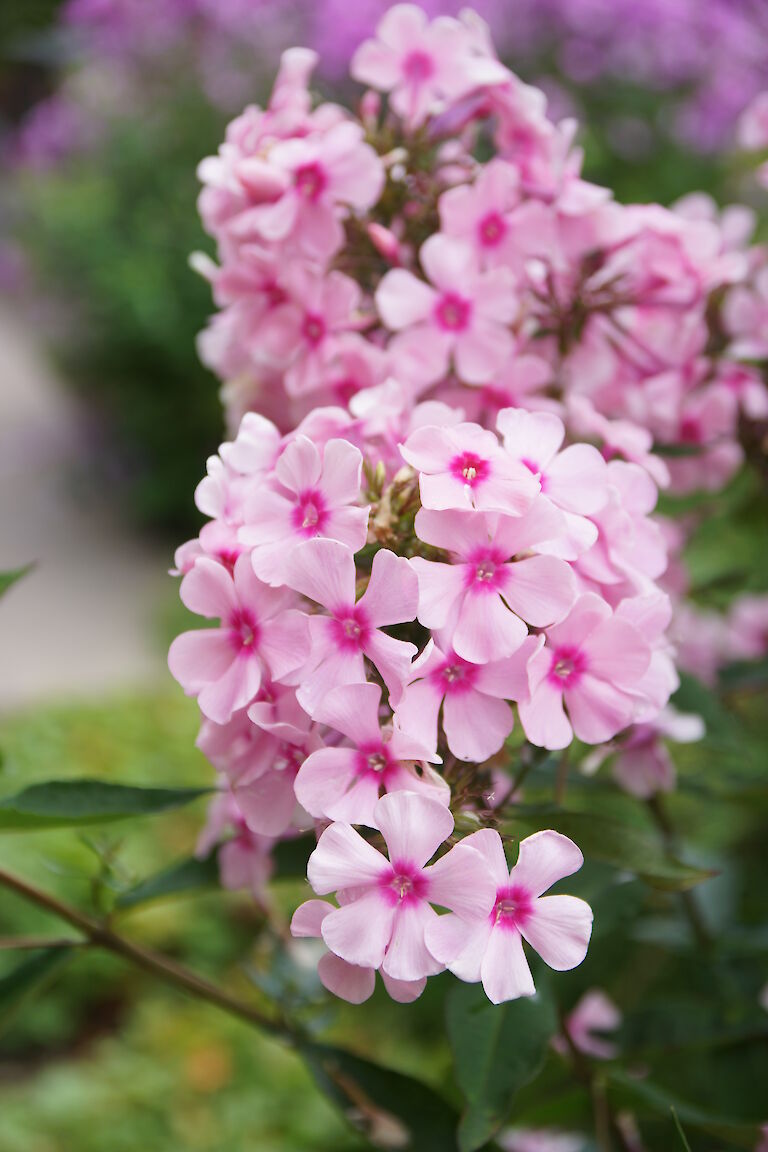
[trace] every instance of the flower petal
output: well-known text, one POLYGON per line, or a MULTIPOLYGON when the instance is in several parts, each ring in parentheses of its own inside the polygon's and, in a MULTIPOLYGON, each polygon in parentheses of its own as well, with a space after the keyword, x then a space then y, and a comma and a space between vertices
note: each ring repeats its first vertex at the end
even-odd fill
POLYGON ((567 971, 577 966, 585 959, 591 935, 593 915, 590 906, 580 898, 564 895, 556 895, 541 898, 535 901, 532 912, 521 927, 523 936, 549 966, 557 971, 567 971))

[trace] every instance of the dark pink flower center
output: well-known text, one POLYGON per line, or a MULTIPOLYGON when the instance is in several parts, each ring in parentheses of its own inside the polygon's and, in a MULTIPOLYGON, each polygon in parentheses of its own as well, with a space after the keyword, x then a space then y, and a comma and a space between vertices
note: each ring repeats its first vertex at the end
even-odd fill
POLYGON ((359 748, 357 760, 357 776, 373 777, 382 785, 386 785, 386 780, 393 763, 391 758, 384 744, 380 743, 359 748))
POLYGON ((323 316, 315 313, 307 313, 304 319, 302 330, 304 338, 311 345, 316 346, 321 343, 325 336, 326 332, 326 325, 323 316))
POLYGON ((451 473, 464 484, 474 487, 488 477, 490 470, 489 462, 470 452, 464 452, 452 459, 449 466, 451 473))
POLYGON ((466 329, 469 324, 472 310, 471 302, 466 300, 454 293, 443 294, 437 304, 435 315, 439 326, 448 331, 457 332, 466 329))
POLYGON ((552 682, 561 688, 573 687, 585 670, 586 662, 583 652, 574 646, 567 645, 556 648, 552 654, 552 660, 548 678, 552 682))
POLYGON ((299 195, 307 201, 314 202, 320 197, 327 184, 325 172, 318 163, 308 163, 297 168, 294 179, 296 189, 299 195))
POLYGON ((494 247, 499 244, 504 237, 507 230, 507 226, 503 217, 497 212, 490 212, 481 220, 478 227, 478 231, 481 243, 487 247, 494 247))
POLYGON ((308 490, 299 494, 292 513, 293 526, 297 532, 304 537, 311 538, 321 533, 328 518, 325 502, 322 494, 315 490, 308 490))
POLYGON ((496 900, 491 915, 493 925, 507 930, 514 929, 519 930, 531 914, 533 902, 529 892, 518 885, 508 885, 497 889, 496 900))
POLYGON ((429 883, 422 870, 410 861, 400 860, 393 860, 380 881, 380 886, 388 902, 395 905, 413 904, 426 899, 428 894, 429 883))
POLYGON ((230 622, 231 638, 234 647, 241 651, 248 649, 252 650, 257 647, 259 630, 257 622, 251 612, 246 609, 240 608, 233 615, 230 622))
POLYGON ((455 655, 441 666, 431 673, 430 679, 442 695, 458 695, 463 694, 471 690, 479 668, 455 655))
POLYGON ((370 624, 363 609, 355 606, 338 610, 335 614, 333 622, 334 636, 337 646, 343 651, 362 651, 370 635, 370 624))
POLYGON ((287 295, 283 288, 275 282, 272 281, 264 286, 263 290, 267 298, 269 307, 276 307, 287 300, 287 295))
POLYGON ((489 592, 498 593, 504 581, 505 572, 504 563, 506 557, 497 550, 484 549, 469 555, 466 571, 466 586, 476 592, 489 592))
POLYGON ((402 72, 404 77, 412 83, 423 83, 433 75, 435 68, 433 59, 426 51, 416 49, 407 54, 402 63, 402 72))

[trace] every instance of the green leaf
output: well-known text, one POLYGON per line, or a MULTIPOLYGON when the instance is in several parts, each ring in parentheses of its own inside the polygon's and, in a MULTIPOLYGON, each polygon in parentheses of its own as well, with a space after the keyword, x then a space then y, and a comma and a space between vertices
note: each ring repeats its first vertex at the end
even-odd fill
POLYGON ((671 1112, 675 1125, 685 1152, 692 1152, 690 1146, 676 1111, 674 1107, 671 1107, 671 1112))
POLYGON ((34 568, 34 563, 30 563, 14 570, 0 571, 0 598, 19 580, 29 573, 34 568))
POLYGON ((81 780, 55 781, 34 785, 15 795, 0 801, 0 830, 27 830, 102 822, 156 813, 184 805, 206 794, 210 790, 202 788, 183 788, 171 789, 132 787, 87 779, 81 780))
POLYGON ((685 864, 668 854, 659 838, 655 833, 614 817, 595 812, 568 810, 553 805, 520 806, 511 810, 500 831, 513 835, 526 835, 545 828, 552 828, 574 840, 587 858, 636 874, 654 886, 667 890, 685 890, 713 876, 713 871, 685 864))
POLYGON ((647 1080, 634 1079, 618 1071, 613 1071, 608 1074, 609 1097, 614 1107, 627 1107, 640 1117, 649 1115, 669 1119, 672 1110, 679 1124, 685 1123, 690 1127, 696 1128, 745 1149, 753 1149, 759 1135, 759 1122, 750 1122, 709 1112, 706 1108, 680 1100, 663 1088, 647 1080))
POLYGON ((551 1000, 540 992, 533 998, 524 997, 499 1005, 492 1005, 479 985, 458 985, 450 991, 447 1003, 447 1027, 454 1060, 455 1075, 467 1104, 459 1126, 459 1145, 461 1152, 476 1152, 495 1134, 508 1117, 516 1092, 535 1077, 543 1065, 551 1038, 557 1028, 556 1014, 551 1000))
POLYGON ((722 689, 729 692, 744 691, 754 691, 768 686, 768 656, 759 660, 739 662, 731 664, 722 669, 719 676, 719 684, 722 689))
POLYGON ((20 1010, 39 992, 43 990, 66 964, 76 949, 58 947, 43 950, 27 958, 10 972, 0 979, 0 1034, 6 1030, 20 1010))
POLYGON ((351 1125, 363 1134, 376 1148, 397 1149, 401 1152, 458 1152, 455 1130, 458 1118, 451 1106, 423 1082, 354 1055, 336 1047, 307 1043, 301 1047, 301 1052, 318 1086, 340 1108, 351 1125))
POLYGON ((308 859, 318 842, 313 834, 280 841, 275 847, 272 853, 276 879, 302 879, 306 877, 308 859))
POLYGON ((120 895, 116 902, 116 907, 120 909, 129 909, 156 899, 188 893, 202 889, 219 887, 219 873, 217 857, 214 853, 204 859, 193 857, 185 859, 147 878, 120 895))

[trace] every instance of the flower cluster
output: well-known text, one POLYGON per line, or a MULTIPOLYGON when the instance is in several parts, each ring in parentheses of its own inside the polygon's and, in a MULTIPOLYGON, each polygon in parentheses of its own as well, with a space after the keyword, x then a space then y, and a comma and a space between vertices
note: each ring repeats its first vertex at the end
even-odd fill
POLYGON ((516 721, 528 745, 560 751, 577 739, 604 755, 619 749, 631 791, 655 790, 653 752, 660 735, 694 738, 689 723, 664 711, 678 681, 668 634, 675 567, 665 577, 673 532, 653 515, 660 483, 679 491, 723 483, 740 463, 739 415, 768 408, 764 387, 736 342, 710 340, 713 307, 742 314, 737 294, 756 290, 742 219, 716 219, 705 206, 625 207, 580 177, 572 125, 551 122, 542 93, 524 85, 497 60, 484 25, 471 14, 429 22, 420 8, 392 7, 352 60, 352 75, 367 87, 358 120, 338 105, 313 103, 309 89, 314 53, 296 48, 285 54, 268 107, 250 107, 231 124, 218 155, 202 161, 200 213, 218 248, 218 263, 196 256, 220 308, 200 340, 201 356, 221 376, 233 437, 211 461, 195 497, 208 522, 176 556, 184 605, 220 626, 184 633, 171 645, 169 667, 204 716, 198 744, 222 776, 213 836, 231 825, 229 875, 258 888, 271 842, 312 829, 319 835, 307 875, 316 895, 293 916, 294 935, 323 938, 320 976, 329 989, 358 1003, 371 995, 377 970, 393 998, 410 1001, 442 969, 483 985, 492 1002, 534 993, 523 940, 554 970, 570 969, 584 960, 592 913, 577 897, 543 894, 583 862, 576 844, 548 829, 521 841, 512 871, 486 795, 516 721), (481 164, 475 148, 491 141, 496 154, 481 164), (661 457, 655 446, 686 450, 661 457))

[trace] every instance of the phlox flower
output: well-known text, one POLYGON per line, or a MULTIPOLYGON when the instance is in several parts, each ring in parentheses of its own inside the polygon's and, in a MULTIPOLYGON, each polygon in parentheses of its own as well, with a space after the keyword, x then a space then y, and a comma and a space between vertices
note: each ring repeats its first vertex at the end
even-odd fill
POLYGON ((241 215, 237 223, 237 232, 247 235, 254 233, 266 242, 289 244, 312 258, 326 260, 342 245, 345 236, 339 218, 348 207, 359 212, 367 211, 378 199, 384 184, 384 168, 375 150, 363 141, 364 131, 361 125, 349 120, 330 125, 327 131, 278 142, 271 147, 265 159, 252 159, 241 163, 239 171, 241 178, 247 173, 261 178, 271 190, 277 183, 279 194, 270 197, 270 201, 252 208, 241 215))
POLYGON ((513 165, 497 158, 480 168, 474 184, 460 184, 443 193, 438 204, 442 229, 444 233, 470 243, 474 248, 482 264, 487 267, 510 263, 515 251, 511 229, 513 210, 520 201, 520 183, 519 172, 513 165))
POLYGON ((411 371, 427 385, 447 375, 451 357, 457 374, 467 384, 481 384, 490 380, 511 355, 514 345, 509 326, 517 314, 518 303, 510 270, 504 267, 481 272, 477 256, 469 244, 441 234, 434 234, 421 246, 419 258, 429 284, 403 268, 392 269, 382 279, 376 291, 376 305, 386 327, 397 333, 389 345, 390 356, 413 365, 411 371))
MULTIPOLYGON (((318 975, 323 986, 334 995, 353 1004, 363 1003, 372 996, 375 986, 376 970, 349 963, 327 950, 320 958, 317 965, 318 975)), ((308 900, 298 907, 292 918, 290 927, 293 937, 322 939, 322 925, 326 917, 335 910, 334 906, 325 900, 308 900)), ((426 985, 426 976, 416 980, 396 980, 380 969, 379 973, 390 997, 397 1002, 410 1003, 418 999, 426 985)))
POLYGON ((677 713, 672 707, 664 709, 650 722, 632 725, 615 745, 606 745, 596 751, 598 762, 613 754, 612 774, 619 786, 632 795, 646 800, 658 793, 672 791, 676 783, 676 768, 665 742, 690 743, 703 739, 705 728, 702 719, 698 715, 677 713))
POLYGON ((265 674, 278 681, 301 666, 309 655, 310 639, 307 617, 295 609, 296 597, 286 589, 273 589, 259 581, 253 572, 249 555, 243 554, 238 559, 232 573, 208 557, 201 557, 182 580, 180 593, 182 601, 190 611, 207 618, 220 618, 220 627, 182 633, 172 643, 168 658, 169 668, 188 696, 196 696, 203 715, 216 723, 225 724, 235 712, 249 704, 258 692, 265 674))
POLYGON ((392 108, 411 127, 419 126, 429 115, 440 110, 447 98, 456 98, 464 92, 488 83, 495 83, 504 78, 506 70, 492 58, 472 52, 472 44, 466 32, 457 21, 443 16, 429 23, 423 9, 411 4, 397 4, 388 10, 376 26, 376 38, 363 41, 353 57, 349 71, 354 79, 388 93, 392 108))
MULTIPOLYGON (((622 1014, 610 997, 600 989, 591 989, 585 993, 565 1019, 564 1026, 573 1045, 581 1052, 593 1058, 606 1060, 614 1058, 618 1053, 618 1046, 615 1041, 600 1034, 614 1031, 620 1027, 622 1020, 622 1014)), ((553 1039, 553 1048, 565 1055, 569 1054, 569 1046, 564 1036, 558 1036, 553 1039)))
POLYGON ((373 813, 381 792, 404 790, 431 796, 447 806, 450 802, 450 788, 444 780, 423 762, 430 760, 439 763, 439 757, 399 728, 382 731, 379 718, 381 688, 371 682, 341 686, 328 693, 314 712, 314 719, 349 740, 353 746, 327 746, 312 752, 304 762, 296 779, 296 797, 308 813, 316 817, 375 827, 373 813))
POLYGON ((231 792, 218 793, 209 807, 206 825, 198 841, 196 852, 197 858, 206 858, 219 843, 217 859, 221 886, 233 891, 246 890, 260 903, 264 903, 266 885, 270 878, 273 866, 271 852, 274 841, 253 832, 249 829, 231 792), (222 839, 227 833, 231 833, 230 837, 222 839))
POLYGON ((569 531, 549 549, 567 559, 573 559, 597 540, 597 527, 587 518, 604 507, 608 497, 606 463, 596 448, 587 444, 573 444, 561 450, 566 428, 557 415, 545 412, 531 413, 508 407, 497 414, 497 426, 507 452, 527 467, 538 478, 542 493, 564 513, 569 531))
POLYGON ((308 862, 308 881, 318 896, 339 891, 354 892, 354 898, 332 911, 321 923, 322 936, 330 951, 349 963, 377 969, 398 980, 418 980, 441 971, 444 965, 428 951, 424 941, 426 927, 439 919, 431 904, 435 903, 458 913, 470 914, 476 909, 492 910, 495 887, 485 860, 473 848, 452 849, 430 866, 428 862, 453 831, 454 821, 449 809, 435 799, 409 792, 393 792, 379 799, 373 815, 387 845, 388 860, 348 824, 337 822, 326 828, 308 862))
POLYGON ((402 458, 418 472, 422 506, 432 509, 472 509, 503 512, 513 516, 520 515, 528 509, 539 490, 539 483, 527 468, 504 453, 494 433, 472 423, 458 423, 448 427, 427 425, 416 428, 400 448, 402 458))
POLYGON ((530 1129, 516 1128, 501 1134, 497 1141, 504 1152, 585 1152, 585 1139, 579 1134, 565 1132, 558 1129, 530 1129))
POLYGON ((310 617, 311 652, 302 673, 297 698, 311 715, 327 692, 338 685, 365 682, 365 657, 379 670, 394 704, 399 698, 417 649, 413 644, 393 638, 382 631, 383 627, 415 620, 418 603, 418 581, 409 561, 387 550, 380 550, 374 556, 370 580, 362 597, 356 601, 356 573, 354 557, 349 548, 337 541, 316 539, 304 543, 294 550, 283 576, 290 587, 328 610, 328 615, 318 614, 310 617))
POLYGON ((308 265, 299 263, 289 266, 284 278, 288 300, 271 311, 269 323, 261 333, 258 346, 255 350, 268 366, 285 370, 285 386, 290 396, 299 396, 323 387, 326 369, 337 353, 340 336, 354 328, 357 322, 356 314, 361 298, 360 288, 354 280, 335 270, 325 275, 308 265))
POLYGON ((637 705, 632 693, 648 669, 652 650, 634 626, 614 615, 607 603, 595 594, 589 593, 580 597, 565 620, 547 630, 546 645, 533 655, 528 665, 530 698, 518 703, 520 719, 528 739, 536 745, 551 749, 565 748, 575 736, 587 744, 597 744, 610 739, 632 721, 637 705))
POLYGON ((577 598, 577 584, 570 564, 556 556, 531 554, 542 541, 556 540, 565 525, 561 515, 545 498, 539 497, 524 516, 512 517, 474 512, 419 510, 415 520, 415 531, 421 541, 449 552, 451 564, 415 557, 411 562, 419 581, 419 621, 428 628, 441 630, 450 637, 455 652, 464 659, 480 664, 509 656, 518 649, 528 634, 527 624, 543 628, 563 619, 577 598))
POLYGON ((431 750, 436 750, 438 742, 438 718, 442 707, 442 726, 449 749, 458 759, 481 763, 500 750, 514 723, 514 715, 507 701, 525 698, 528 692, 527 663, 543 642, 539 637, 529 637, 519 647, 513 656, 480 664, 471 663, 461 658, 446 645, 440 649, 432 638, 411 668, 409 681, 395 710, 395 723, 431 750))
POLYGON ((541 831, 521 841, 516 865, 508 870, 501 838, 494 829, 483 829, 463 839, 454 851, 474 850, 482 855, 497 888, 490 912, 479 902, 471 920, 465 914, 437 917, 426 926, 425 938, 430 953, 463 980, 481 983, 493 1004, 536 993, 522 942, 526 941, 550 967, 560 972, 578 966, 585 957, 592 930, 592 910, 582 899, 566 895, 542 896, 555 882, 577 871, 583 863, 582 853, 570 839, 552 830, 541 831))
POLYGON ((355 552, 365 545, 369 510, 355 505, 360 495, 362 456, 359 450, 345 439, 332 439, 326 442, 321 453, 308 437, 298 434, 284 449, 274 468, 274 487, 260 486, 248 498, 244 511, 245 523, 239 534, 240 540, 251 548, 254 571, 264 582, 276 585, 283 583, 282 575, 294 547, 306 540, 319 537, 338 540, 355 552))

